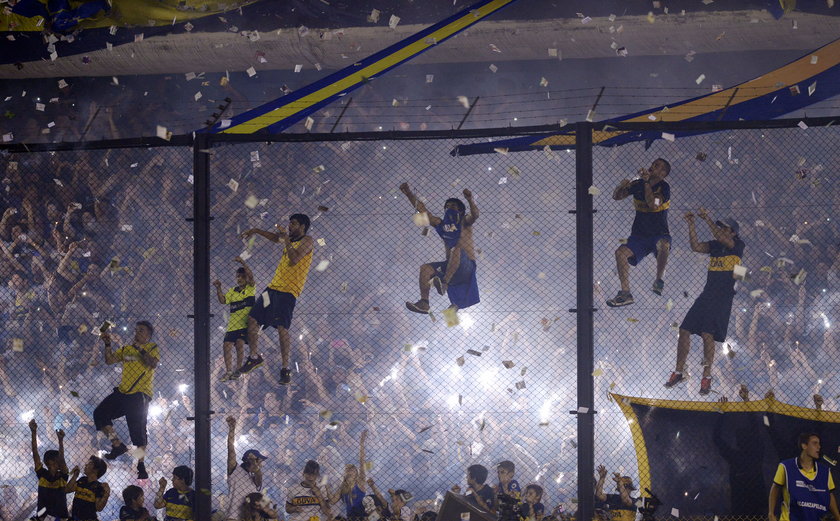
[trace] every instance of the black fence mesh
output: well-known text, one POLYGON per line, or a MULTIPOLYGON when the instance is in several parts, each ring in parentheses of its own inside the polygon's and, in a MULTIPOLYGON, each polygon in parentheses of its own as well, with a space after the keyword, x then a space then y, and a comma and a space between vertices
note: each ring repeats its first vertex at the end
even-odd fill
MULTIPOLYGON (((579 507, 577 432, 577 353, 576 306, 575 153, 563 151, 452 157, 449 150, 467 140, 392 140, 216 144, 210 149, 211 277, 220 287, 211 291, 211 490, 203 489, 220 519, 242 517, 237 497, 231 505, 228 471, 254 448, 267 457, 257 484, 246 474, 244 482, 291 521, 302 514, 283 512, 309 459, 320 463, 319 490, 334 499, 329 516, 357 517, 340 498, 355 464, 363 494, 380 493, 392 511, 400 489, 412 494, 402 521, 438 508, 454 484, 467 491, 467 467, 482 464, 494 488, 500 461, 511 461, 520 487, 538 484, 545 516, 572 517, 579 507), (236 343, 247 323, 234 293, 239 266, 253 273, 253 306, 268 306, 277 294, 267 292, 285 246, 248 230, 261 229, 272 239, 296 212, 310 216, 313 256, 289 326, 291 385, 281 385, 281 339, 273 327, 257 333, 263 365, 235 376, 252 349, 236 343), (428 215, 444 216, 444 201, 471 191, 480 214, 472 229, 480 303, 452 312, 449 300, 430 287, 430 315, 409 312, 405 302, 418 303, 421 265, 446 259, 442 241, 399 189, 402 182, 428 207, 428 215), (229 364, 223 356, 225 337, 231 342, 229 364)), ((797 434, 808 430, 821 434, 823 461, 833 467, 840 436, 837 396, 838 242, 835 130, 811 129, 733 130, 656 143, 594 150, 595 256, 595 469, 597 516, 631 519, 640 496, 662 500, 654 516, 755 519, 766 515, 767 493, 780 460, 798 455, 797 434), (721 324, 707 394, 700 394, 703 371, 701 338, 693 334, 681 383, 665 388, 675 369, 679 329, 701 329, 721 324), (655 294, 656 260, 657 237, 632 232, 635 205, 641 210, 668 208, 670 244, 661 295, 655 294), (648 202, 641 180, 613 190, 661 157, 669 161, 671 194, 653 188, 648 202), (619 285, 615 255, 635 251, 639 265, 628 269, 632 305, 613 307, 619 285), (737 221, 744 251, 723 251, 712 239, 728 244, 725 230, 712 230, 703 216, 737 221), (714 282, 727 289, 684 324, 696 299, 701 297, 710 264, 714 282), (685 213, 693 213, 698 240, 692 249, 685 213), (630 481, 624 499, 613 474, 630 481)), ((28 421, 36 420, 39 455, 57 446, 55 430, 64 430, 66 465, 84 467, 91 455, 104 456, 112 443, 96 429, 95 410, 121 381, 120 368, 134 376, 137 359, 107 365, 98 327, 110 320, 113 347, 132 343, 136 321, 151 321, 160 358, 148 411, 148 448, 139 451, 123 418, 115 420, 116 434, 130 450, 108 464, 109 500, 99 517, 117 519, 123 488, 138 484, 152 513, 162 476, 171 488, 173 468, 195 463, 193 295, 193 160, 187 147, 12 153, 2 158, 0 253, 2 319, 0 473, 0 519, 28 518, 38 512, 28 421), (150 478, 139 480, 137 462, 142 456, 150 478)), ((643 212, 643 219, 661 219, 663 212, 643 212)))
POLYGON ((162 148, 15 154, 7 156, 2 163, 0 246, 2 337, 0 364, 2 431, 0 441, 1 519, 22 519, 37 514, 37 483, 30 446, 30 428, 36 428, 37 451, 46 470, 45 451, 58 448, 57 431, 64 432, 64 457, 69 470, 79 467, 83 479, 90 456, 104 457, 112 443, 94 427, 119 414, 122 400, 133 400, 132 411, 148 407, 148 450, 142 452, 142 425, 130 437, 125 417, 113 420, 117 435, 131 450, 108 464, 102 480, 110 485, 110 499, 99 514, 103 520, 118 518, 122 490, 130 484, 142 485, 150 502, 154 500, 160 476, 170 480, 174 465, 193 465, 193 424, 185 419, 192 411, 193 381, 193 323, 187 316, 192 308, 192 229, 186 219, 192 214, 191 150, 162 148), (140 344, 135 335, 135 323, 144 320, 152 324, 160 362, 150 391, 136 360, 138 353, 120 347, 136 343, 153 354, 151 346, 140 344), (98 329, 106 321, 111 322, 112 349, 119 360, 109 365, 98 329), (142 458, 152 479, 139 481, 137 465, 142 458), (127 395, 100 406, 118 385, 127 395))
POLYGON ((602 193, 596 197, 595 234, 596 319, 595 378, 597 404, 595 461, 605 469, 595 473, 602 490, 601 507, 618 517, 631 500, 622 498, 616 476, 627 476, 636 490, 628 496, 649 496, 646 487, 663 502, 656 515, 764 517, 767 512, 767 495, 779 461, 799 454, 795 436, 804 430, 822 433, 824 455, 837 460, 836 413, 836 401, 838 337, 832 324, 838 318, 838 228, 836 220, 840 202, 836 171, 838 156, 834 129, 796 129, 727 131, 653 144, 648 151, 639 145, 595 150, 595 185, 602 193), (632 202, 644 198, 643 180, 634 181, 618 202, 611 197, 622 179, 635 179, 659 157, 670 161, 670 197, 654 179, 650 202, 632 202), (663 233, 656 223, 666 205, 671 241, 662 295, 653 292, 657 273, 657 243, 663 233), (634 304, 613 308, 620 286, 616 268, 625 247, 639 266, 629 268, 629 288, 634 304), (708 241, 726 242, 726 229, 715 235, 703 216, 705 210, 711 223, 732 218, 739 224, 738 237, 744 245, 742 254, 708 241), (679 330, 692 342, 685 367, 676 367, 679 330), (705 361, 701 332, 714 335, 714 360, 705 361), (692 213, 698 243, 693 250, 686 216, 692 213), (677 368, 686 379, 670 388, 663 387, 677 368), (701 389, 705 365, 710 365, 710 391, 701 389), (646 212, 632 229, 635 204, 646 212))
MULTIPOLYGON (((458 483, 466 491, 466 467, 477 463, 489 469, 488 486, 498 484, 496 464, 512 460, 520 487, 535 482, 544 488, 543 503, 554 506, 574 496, 575 441, 574 418, 566 413, 574 403, 574 317, 567 310, 574 301, 574 217, 567 212, 574 206, 574 159, 564 154, 552 162, 542 155, 451 157, 454 141, 390 141, 221 145, 214 149, 211 164, 213 199, 212 266, 223 292, 235 285, 236 256, 243 258, 255 275, 258 306, 279 262, 284 247, 257 235, 251 241, 240 236, 252 227, 274 233, 276 224, 287 227, 292 213, 308 214, 315 251, 305 286, 295 306, 290 329, 292 385, 279 386, 280 360, 278 335, 273 328, 262 331, 258 345, 266 366, 232 381, 219 382, 226 370, 220 353, 226 321, 219 303, 214 333, 213 408, 216 412, 213 434, 214 483, 223 483, 227 452, 225 414, 237 418, 235 445, 237 460, 251 447, 269 456, 263 485, 272 501, 280 503, 300 480, 307 459, 320 463, 322 492, 338 495, 350 463, 361 469, 390 504, 389 489, 412 493, 411 510, 418 514, 438 508, 447 490, 458 483), (480 214, 472 226, 480 303, 448 316, 450 301, 431 287, 430 315, 410 313, 404 303, 419 300, 418 275, 423 263, 445 261, 443 243, 431 226, 424 225, 399 187, 404 181, 428 207, 428 214, 443 217, 446 198, 459 197, 473 214, 462 192, 470 190, 480 214), (360 438, 367 431, 364 461, 359 461, 360 438)), ((345 506, 336 499, 331 514, 348 516, 345 506)), ((359 486, 372 495, 372 486, 360 481, 359 486)), ((225 498, 219 498, 219 508, 226 510, 225 498)))

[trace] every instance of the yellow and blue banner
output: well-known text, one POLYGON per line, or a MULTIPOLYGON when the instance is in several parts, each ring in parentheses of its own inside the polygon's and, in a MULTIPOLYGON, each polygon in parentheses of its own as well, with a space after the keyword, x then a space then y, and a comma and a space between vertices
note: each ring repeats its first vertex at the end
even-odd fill
POLYGON ((840 444, 840 412, 822 411, 782 403, 770 397, 755 401, 697 402, 630 397, 611 394, 623 413, 632 436, 636 454, 640 491, 650 490, 662 503, 659 513, 666 515, 676 508, 681 516, 766 516, 768 493, 779 461, 799 455, 797 438, 800 433, 811 432, 820 435, 824 455, 833 462, 838 459, 837 448, 840 444))
POLYGON ((205 132, 218 133, 247 134, 263 131, 277 134, 309 116, 318 110, 399 65, 438 45, 516 0, 483 0, 468 7, 460 12, 408 37, 393 45, 307 86, 227 120, 215 124, 205 132))
MULTIPOLYGON (((596 122, 596 128, 603 128, 614 122, 736 121, 741 120, 769 120, 804 108, 837 95, 840 91, 840 38, 786 65, 764 75, 726 89, 664 106, 596 122)), ((554 149, 573 149, 575 145, 575 131, 570 131, 527 136, 485 143, 456 146, 452 155, 467 155, 492 153, 497 149, 505 149, 509 152, 540 150, 548 146, 554 149)), ((616 146, 639 141, 651 141, 662 137, 660 132, 645 131, 597 130, 593 132, 593 144, 601 146, 616 146)), ((673 132, 676 138, 703 133, 696 131, 673 132)))

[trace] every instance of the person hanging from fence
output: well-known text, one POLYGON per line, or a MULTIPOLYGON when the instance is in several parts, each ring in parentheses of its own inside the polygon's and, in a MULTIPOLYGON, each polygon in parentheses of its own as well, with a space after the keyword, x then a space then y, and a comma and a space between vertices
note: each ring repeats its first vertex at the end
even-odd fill
POLYGON ((122 366, 122 375, 120 385, 96 407, 93 414, 96 428, 107 436, 112 444, 111 451, 104 455, 106 459, 112 460, 128 452, 128 447, 120 439, 113 426, 112 419, 125 416, 132 444, 138 449, 137 464, 138 479, 148 479, 148 474, 144 462, 145 450, 147 443, 147 418, 149 406, 153 395, 153 383, 160 356, 157 344, 151 341, 155 329, 149 321, 138 321, 135 326, 133 342, 112 352, 110 335, 106 328, 101 334, 105 349, 105 362, 110 365, 120 362, 122 366))
POLYGON ((225 372, 220 381, 236 380, 240 377, 239 368, 243 366, 244 350, 244 344, 248 342, 248 318, 255 301, 255 286, 253 272, 242 258, 237 256, 234 260, 242 265, 236 271, 236 286, 229 288, 226 293, 222 293, 220 280, 213 281, 219 303, 230 305, 230 312, 227 329, 223 341, 223 353, 225 368, 225 372), (235 346, 236 352, 236 365, 233 367, 232 352, 235 346))
POLYGON ((633 304, 634 299, 630 290, 629 275, 629 266, 636 266, 646 256, 652 253, 656 259, 656 277, 652 287, 654 293, 661 295, 664 289, 663 278, 670 250, 671 237, 669 232, 667 216, 670 203, 670 184, 664 179, 670 174, 671 164, 663 158, 656 158, 648 169, 639 169, 639 179, 633 180, 623 179, 615 189, 613 195, 613 200, 622 200, 632 195, 635 209, 635 215, 630 235, 626 243, 618 247, 615 252, 616 262, 621 289, 615 297, 606 301, 609 307, 618 307, 633 304))
POLYGON ((35 473, 38 480, 37 509, 38 515, 35 519, 42 520, 49 516, 61 519, 68 517, 65 489, 69 476, 64 454, 64 430, 55 430, 58 441, 58 450, 53 449, 45 451, 42 462, 38 452, 37 429, 38 425, 33 418, 29 423, 32 453, 35 473))
POLYGON ((401 183, 400 188, 417 212, 424 224, 426 220, 435 230, 443 241, 445 248, 445 261, 422 264, 420 268, 419 284, 420 288, 420 299, 416 302, 406 302, 406 307, 412 312, 426 314, 430 313, 429 295, 432 284, 440 295, 448 295, 451 308, 464 309, 480 302, 476 273, 476 265, 472 227, 479 215, 479 211, 470 190, 464 188, 463 193, 470 207, 470 213, 466 215, 466 206, 459 198, 450 198, 445 202, 443 219, 430 214, 424 203, 417 198, 407 183, 401 183))
POLYGON ((75 493, 71 508, 71 518, 75 521, 98 521, 97 513, 103 511, 110 497, 110 488, 107 482, 98 481, 104 476, 108 468, 106 462, 99 457, 91 456, 85 464, 83 471, 85 476, 79 478, 80 469, 77 465, 72 469, 70 480, 64 488, 65 493, 75 493))
POLYGON ((692 251, 700 253, 708 253, 710 257, 705 286, 689 310, 680 326, 677 347, 676 367, 665 384, 665 388, 670 388, 687 379, 684 375, 685 365, 690 348, 692 334, 699 335, 703 342, 703 374, 699 393, 706 396, 711 390, 711 369, 714 359, 716 342, 722 342, 726 339, 732 304, 736 292, 734 287, 736 281, 734 267, 740 265, 745 245, 738 235, 739 225, 734 219, 728 218, 721 221, 713 221, 704 208, 699 208, 697 215, 708 224, 714 240, 706 242, 698 242, 694 216, 690 211, 684 215, 689 227, 689 238, 692 251))
POLYGON ((254 235, 259 235, 275 243, 283 243, 283 252, 273 278, 264 292, 257 297, 248 317, 248 341, 250 353, 245 363, 238 371, 242 374, 246 374, 263 365, 263 359, 258 350, 258 334, 261 327, 274 327, 278 330, 282 366, 279 379, 279 384, 286 385, 291 384, 291 372, 289 368, 291 343, 289 334, 294 308, 306 282, 314 251, 314 241, 307 233, 310 226, 310 218, 304 214, 294 214, 289 217, 288 230, 276 224, 274 233, 254 228, 246 231, 240 235, 247 240, 254 235))
POLYGON ((829 465, 820 460, 821 439, 817 433, 801 433, 798 438, 799 456, 781 461, 778 466, 769 495, 768 521, 818 521, 825 518, 830 513, 835 521, 840 521, 840 512, 833 492, 835 487, 829 465), (781 512, 778 519, 775 514, 780 489, 783 495, 781 512))

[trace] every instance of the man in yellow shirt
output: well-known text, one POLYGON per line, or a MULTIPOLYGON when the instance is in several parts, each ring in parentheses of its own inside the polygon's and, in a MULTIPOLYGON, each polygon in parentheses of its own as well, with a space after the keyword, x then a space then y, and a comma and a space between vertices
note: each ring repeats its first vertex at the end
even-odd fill
POLYGON ((238 372, 245 374, 263 365, 263 360, 258 350, 258 333, 260 328, 275 327, 278 331, 281 350, 282 366, 279 378, 279 384, 286 385, 291 383, 290 358, 290 343, 289 330, 296 301, 299 297, 305 284, 313 255, 314 241, 307 234, 310 224, 310 218, 303 214, 295 214, 289 217, 288 230, 276 224, 276 233, 255 229, 246 230, 241 236, 247 239, 256 234, 262 236, 275 243, 283 243, 284 249, 273 278, 264 292, 256 298, 248 319, 248 340, 250 352, 248 359, 238 372))
POLYGON ((135 326, 133 342, 112 352, 110 334, 105 330, 101 335, 105 348, 105 364, 122 363, 122 377, 119 386, 97 406, 94 412, 94 421, 96 428, 104 433, 110 439, 112 446, 110 453, 105 454, 106 459, 112 460, 127 452, 128 448, 120 439, 113 428, 112 419, 125 416, 132 442, 140 451, 137 468, 138 472, 138 479, 148 479, 143 457, 147 443, 147 419, 148 409, 153 393, 154 374, 160 358, 157 344, 150 341, 155 330, 149 321, 138 321, 135 326))
POLYGON ((236 350, 236 368, 243 366, 244 344, 248 341, 247 336, 248 316, 254 304, 255 296, 255 285, 252 271, 241 257, 236 257, 235 261, 241 264, 236 273, 236 285, 223 294, 221 290, 221 283, 218 279, 213 282, 219 303, 230 305, 230 313, 227 330, 223 342, 223 354, 226 371, 221 380, 225 381, 238 379, 240 375, 239 371, 234 369, 232 363, 232 351, 235 344, 236 350))
POLYGON ((819 461, 821 448, 819 435, 812 433, 804 433, 799 435, 798 441, 801 452, 798 457, 784 460, 779 464, 770 491, 768 521, 820 521, 829 511, 836 521, 840 521, 840 514, 833 492, 835 487, 829 466, 823 462, 819 461), (783 490, 783 499, 780 518, 776 519, 775 510, 778 502, 779 490, 783 490))

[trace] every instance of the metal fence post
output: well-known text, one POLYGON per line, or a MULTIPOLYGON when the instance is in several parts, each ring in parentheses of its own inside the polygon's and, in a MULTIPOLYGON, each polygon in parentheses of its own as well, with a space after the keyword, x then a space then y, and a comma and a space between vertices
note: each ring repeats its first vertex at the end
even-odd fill
POLYGON ((592 373, 594 365, 593 297, 594 269, 594 251, 593 201, 588 189, 593 184, 592 124, 587 122, 578 122, 576 126, 576 259, 577 289, 576 309, 577 317, 577 377, 578 409, 577 413, 578 431, 578 505, 577 520, 588 520, 593 518, 594 508, 594 386, 592 373))
POLYGON ((194 209, 193 220, 194 244, 194 351, 195 451, 195 491, 196 489, 195 519, 211 519, 211 439, 210 419, 212 412, 210 408, 210 300, 210 261, 209 257, 210 235, 209 155, 206 151, 210 145, 209 135, 197 133, 193 146, 194 209))

